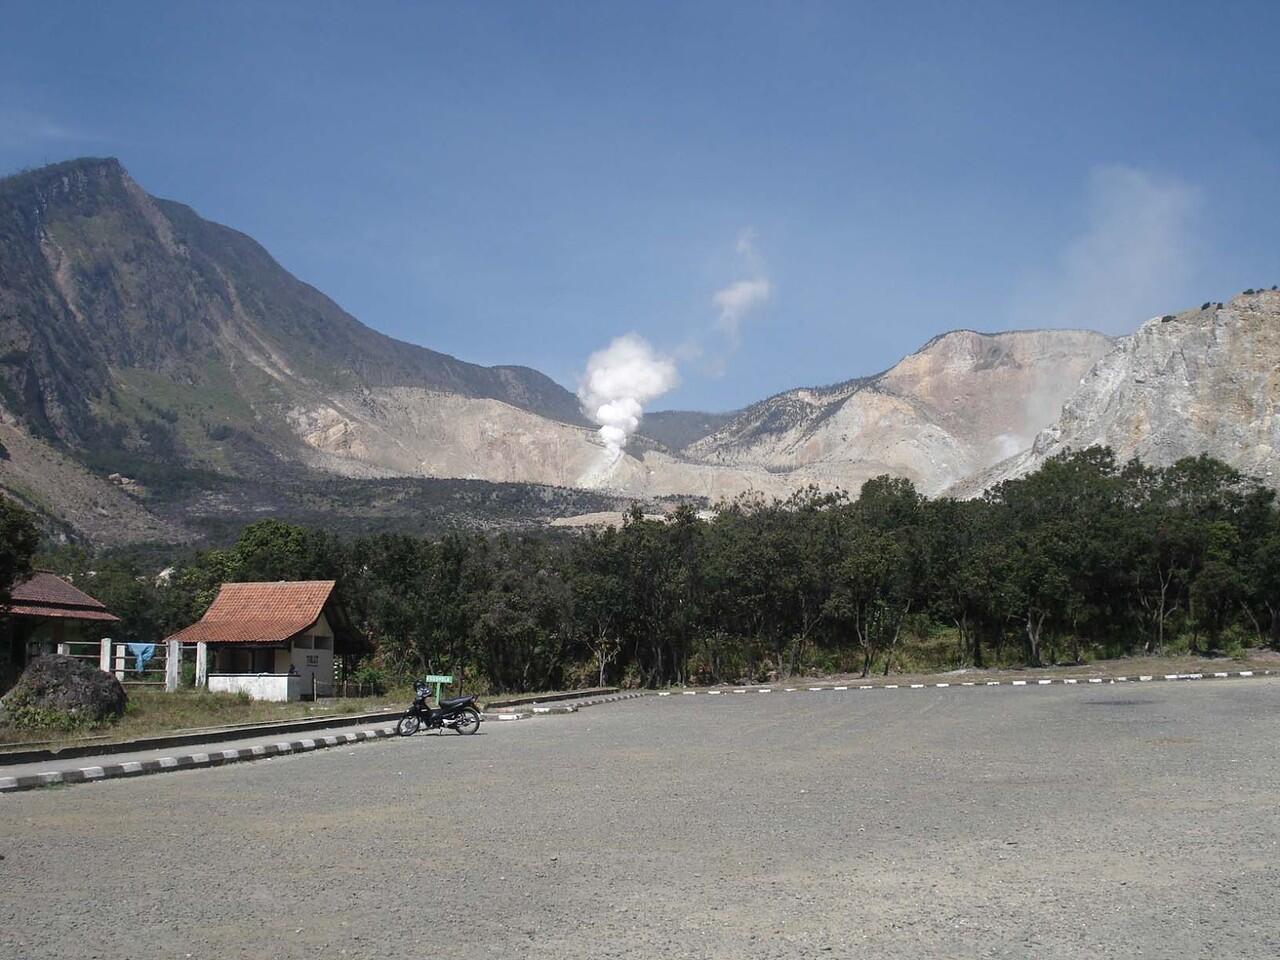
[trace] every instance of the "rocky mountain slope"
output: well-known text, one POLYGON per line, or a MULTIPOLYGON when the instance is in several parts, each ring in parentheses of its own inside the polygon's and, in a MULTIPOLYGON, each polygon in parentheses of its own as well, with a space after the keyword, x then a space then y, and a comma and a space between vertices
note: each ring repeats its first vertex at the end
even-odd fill
POLYGON ((803 485, 852 490, 879 472, 910 477, 926 493, 977 491, 987 482, 1031 468, 1056 449, 1101 441, 1160 462, 1205 450, 1265 475, 1273 466, 1277 293, 1255 293, 1154 323, 1120 342, 1085 330, 944 333, 885 372, 827 387, 790 390, 728 415, 675 411, 652 414, 614 464, 570 392, 536 371, 521 367, 482 367, 380 335, 283 269, 252 238, 200 218, 188 206, 148 196, 114 160, 85 159, 0 179, 0 487, 39 510, 54 528, 94 539, 135 540, 188 538, 266 514, 418 529, 426 513, 442 524, 508 522, 523 515, 548 521, 575 512, 621 509, 629 501, 670 497, 715 500, 750 490, 782 496, 803 485))
POLYGON ((114 159, 87 159, 63 163, 0 180, 0 403, 34 433, 74 448, 110 454, 119 450, 243 473, 304 449, 289 425, 288 411, 337 395, 404 388, 503 403, 548 419, 584 423, 573 395, 535 370, 519 367, 481 367, 383 336, 359 323, 321 293, 290 275, 248 236, 200 218, 186 206, 148 196, 114 159))
POLYGON ((686 447, 683 454, 704 464, 747 466, 852 490, 867 478, 883 472, 907 477, 931 494, 1028 446, 1038 430, 1050 422, 1087 370, 1110 348, 1110 338, 1090 331, 1052 330, 986 334, 960 330, 942 335, 882 374, 823 388, 792 390, 751 406, 718 430, 686 447))
POLYGON ((1183 456, 1207 453, 1275 485, 1280 476, 1280 291, 1249 290, 1224 303, 1206 303, 1197 309, 1150 319, 1135 333, 1122 339, 1093 367, 1065 403, 1057 420, 1038 434, 1029 448, 959 485, 956 492, 970 495, 998 481, 1033 471, 1049 457, 1064 450, 1108 444, 1122 460, 1135 456, 1152 465, 1169 465, 1183 456))

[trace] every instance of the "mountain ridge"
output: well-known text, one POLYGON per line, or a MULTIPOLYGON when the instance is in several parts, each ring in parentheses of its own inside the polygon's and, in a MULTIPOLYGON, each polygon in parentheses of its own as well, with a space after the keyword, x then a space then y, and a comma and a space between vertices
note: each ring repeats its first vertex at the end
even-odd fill
POLYGON ((278 382, 293 379, 298 389, 369 385, 410 385, 500 400, 568 423, 585 424, 573 394, 527 366, 481 367, 418 345, 403 343, 362 325, 317 289, 287 273, 251 236, 201 218, 188 205, 147 196, 114 158, 91 158, 58 164, 0 180, 0 348, 0 387, 12 408, 15 395, 42 401, 36 412, 28 401, 20 412, 62 442, 83 442, 92 416, 89 407, 113 386, 108 368, 139 368, 190 383, 201 380, 190 361, 197 350, 214 349, 230 354, 228 361, 245 361, 278 382), (64 350, 49 342, 31 321, 51 318, 64 350), (15 370, 15 353, 29 362, 25 370, 15 370))
POLYGON ((1154 466, 1166 466, 1189 454, 1208 453, 1273 486, 1280 484, 1280 290, 1250 289, 1223 302, 1210 301, 1197 308, 1151 318, 1132 334, 1117 339, 1114 348, 1094 366, 1063 405, 1060 417, 1037 434, 1031 446, 957 486, 956 494, 971 496, 992 485, 1030 473, 1055 454, 1100 445, 1110 446, 1122 460, 1135 457, 1154 466))
MULTIPOLYGON (((129 528, 135 538, 197 536, 185 519, 207 526, 274 511, 310 517, 316 506, 388 522, 428 501, 449 522, 510 522, 525 501, 532 517, 553 520, 574 507, 611 508, 630 502, 712 502, 747 492, 784 496, 801 486, 851 490, 881 472, 907 477, 928 495, 967 491, 1035 458, 1056 430, 1072 442, 1115 436, 1079 425, 1106 408, 1097 374, 1134 338, 1112 338, 1083 328, 941 332, 885 370, 822 386, 793 388, 725 413, 658 411, 648 415, 622 457, 612 460, 572 393, 534 369, 516 365, 484 367, 376 332, 279 264, 266 249, 241 231, 206 220, 184 203, 150 197, 113 158, 85 158, 0 179, 0 424, 15 453, 0 456, 0 485, 88 537, 111 537, 113 525, 129 528), (43 470, 51 490, 35 490, 43 470)), ((1252 389, 1274 397, 1267 364, 1280 361, 1280 343, 1233 299, 1216 334, 1195 343, 1210 351, 1242 330, 1229 362, 1195 366, 1167 382, 1169 397, 1194 394, 1197 375, 1225 390, 1232 363, 1248 366, 1252 389)), ((1268 469, 1280 439, 1224 445, 1228 416, 1270 418, 1269 407, 1220 409, 1199 394, 1200 433, 1167 429, 1172 446, 1202 444, 1268 469)), ((1267 318, 1280 311, 1268 292, 1253 292, 1267 318)), ((1134 375, 1140 364, 1118 365, 1113 379, 1134 375)), ((1157 380, 1169 371, 1146 364, 1146 375, 1157 380)))

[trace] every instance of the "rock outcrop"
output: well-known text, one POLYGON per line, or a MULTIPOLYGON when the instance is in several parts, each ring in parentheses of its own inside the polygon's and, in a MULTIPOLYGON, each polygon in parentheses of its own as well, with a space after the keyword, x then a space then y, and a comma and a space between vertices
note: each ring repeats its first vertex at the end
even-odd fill
POLYGON ((70 656, 52 655, 37 658, 29 664, 15 685, 0 701, 0 725, 32 728, 45 727, 69 729, 77 726, 94 724, 121 716, 126 706, 127 696, 120 682, 113 676, 70 656))
POLYGON ((883 472, 910 478, 926 493, 935 493, 1026 448, 1038 431, 1052 422, 1065 399, 1078 387, 1081 377, 1111 347, 1111 338, 1090 331, 1046 330, 986 334, 961 330, 941 335, 884 373, 827 388, 792 390, 752 406, 720 429, 686 448, 684 455, 701 463, 759 468, 774 477, 789 475, 795 487, 808 482, 854 490, 865 480, 883 472))
POLYGON ((1132 335, 1123 338, 1091 369, 1065 403, 1057 420, 1037 435, 1031 447, 955 488, 955 493, 972 494, 999 481, 1033 471, 1049 457, 1066 450, 1109 445, 1122 460, 1135 456, 1152 465, 1168 465, 1183 457, 1207 453, 1274 486, 1280 481, 1280 303, 1280 291, 1250 290, 1224 303, 1212 302, 1195 309, 1151 319, 1132 335))

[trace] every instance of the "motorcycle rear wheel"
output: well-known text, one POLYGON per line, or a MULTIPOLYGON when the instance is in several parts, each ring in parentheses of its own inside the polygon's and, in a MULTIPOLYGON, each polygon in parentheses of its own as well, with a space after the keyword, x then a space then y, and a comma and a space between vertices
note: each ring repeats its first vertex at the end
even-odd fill
POLYGON ((474 708, 468 707, 463 710, 459 715, 454 727, 459 734, 468 735, 474 734, 478 731, 481 721, 480 715, 474 708))
POLYGON ((415 714, 411 712, 403 715, 397 724, 396 729, 397 734, 404 737, 411 736, 419 730, 420 726, 420 718, 415 714))

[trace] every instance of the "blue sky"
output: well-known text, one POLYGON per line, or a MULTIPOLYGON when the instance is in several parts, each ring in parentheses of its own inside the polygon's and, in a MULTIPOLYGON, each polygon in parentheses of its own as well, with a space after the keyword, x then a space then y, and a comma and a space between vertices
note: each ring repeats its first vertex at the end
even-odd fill
POLYGON ((681 385, 653 406, 728 409, 794 385, 826 383, 878 371, 945 329, 1081 326, 1126 333, 1148 317, 1280 280, 1280 3, 1039 4, 665 3, 16 3, 0 4, 0 171, 83 155, 117 155, 145 188, 255 236, 286 266, 376 329, 481 363, 528 363, 573 387, 589 353, 630 330, 679 359, 681 385))

